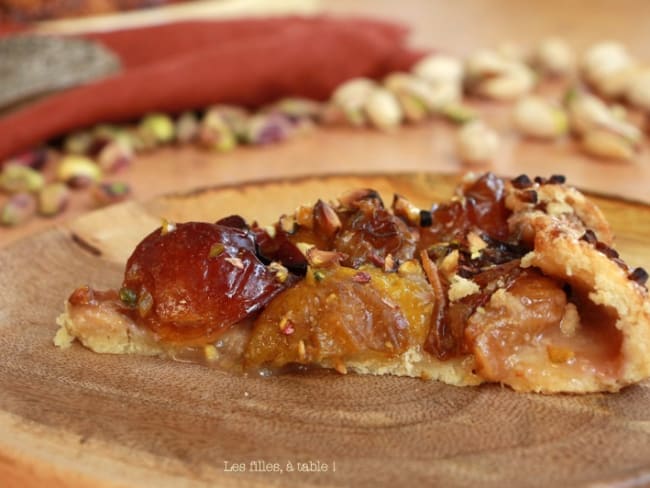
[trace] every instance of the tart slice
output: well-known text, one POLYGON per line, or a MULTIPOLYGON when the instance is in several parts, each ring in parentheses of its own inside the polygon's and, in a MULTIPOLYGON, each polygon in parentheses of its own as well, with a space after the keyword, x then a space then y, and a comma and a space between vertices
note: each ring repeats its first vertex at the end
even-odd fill
POLYGON ((452 200, 421 210, 397 194, 388 209, 377 192, 367 189, 351 191, 332 202, 320 201, 283 216, 266 228, 233 215, 213 223, 165 223, 139 243, 127 263, 121 289, 101 292, 84 286, 69 295, 54 344, 67 348, 75 339, 98 353, 157 355, 209 364, 231 371, 269 373, 308 368, 332 368, 340 373, 389 374, 440 380, 453 385, 474 385, 486 382, 503 383, 518 391, 571 392, 614 391, 650 376, 650 302, 643 268, 629 269, 612 247, 613 235, 601 211, 580 192, 564 184, 564 177, 504 180, 488 174, 466 177, 452 200))

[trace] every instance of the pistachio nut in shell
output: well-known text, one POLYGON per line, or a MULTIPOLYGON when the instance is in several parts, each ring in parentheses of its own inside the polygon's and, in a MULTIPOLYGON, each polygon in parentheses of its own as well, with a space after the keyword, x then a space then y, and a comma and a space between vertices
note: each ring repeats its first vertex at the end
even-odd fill
POLYGON ((568 121, 567 116, 563 109, 538 96, 528 96, 519 100, 515 105, 513 111, 513 120, 515 128, 522 134, 533 137, 543 139, 552 139, 566 133, 568 129, 568 121))
POLYGON ((604 41, 591 46, 584 54, 581 61, 581 68, 586 79, 590 82, 596 82, 604 77, 628 68, 636 62, 622 43, 615 41, 604 41))
POLYGON ((432 54, 423 58, 414 65, 411 72, 418 77, 426 81, 434 84, 441 83, 449 83, 461 85, 463 80, 464 70, 463 64, 461 60, 453 56, 442 54, 432 54))
POLYGON ((355 78, 345 82, 336 89, 331 98, 333 104, 339 108, 347 122, 354 126, 361 126, 366 123, 365 108, 367 100, 370 95, 378 86, 374 81, 367 78, 355 78))
POLYGON ((554 76, 562 76, 572 73, 575 69, 576 60, 574 52, 569 45, 564 39, 557 37, 550 37, 542 40, 537 47, 535 52, 533 61, 536 68, 546 74, 554 76))
POLYGON ((100 181, 103 174, 101 168, 92 160, 84 156, 72 155, 66 155, 59 162, 56 172, 56 176, 59 181, 64 182, 73 187, 81 187, 90 185, 91 183, 100 181))
POLYGON ((626 89, 626 98, 633 106, 650 113, 650 65, 637 71, 629 83, 626 89))
POLYGON ((464 125, 459 130, 457 136, 457 154, 462 161, 475 164, 489 162, 495 157, 499 149, 500 141, 497 133, 480 120, 475 120, 464 125))
POLYGON ((581 145, 582 149, 589 155, 605 159, 630 161, 634 159, 637 153, 635 144, 620 134, 604 129, 596 129, 586 133, 582 136, 581 145))
POLYGON ((374 127, 383 130, 390 130, 399 126, 403 119, 403 113, 398 101, 394 95, 389 91, 383 88, 376 88, 371 93, 366 100, 365 109, 369 120, 374 127))

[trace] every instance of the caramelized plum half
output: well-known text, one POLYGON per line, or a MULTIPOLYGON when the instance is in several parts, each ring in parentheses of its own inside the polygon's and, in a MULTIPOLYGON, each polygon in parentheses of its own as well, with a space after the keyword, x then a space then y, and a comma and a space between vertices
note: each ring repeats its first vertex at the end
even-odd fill
POLYGON ((256 320, 251 338, 245 356, 248 367, 280 367, 290 364, 320 364, 339 368, 344 362, 369 360, 395 356, 404 352, 410 347, 420 345, 426 334, 432 309, 432 290, 420 268, 414 264, 413 272, 408 274, 386 273, 370 266, 361 270, 337 266, 321 270, 309 269, 306 278, 274 299, 256 320))
POLYGON ((123 286, 120 294, 123 301, 130 306, 129 312, 141 323, 153 331, 163 341, 182 344, 205 343, 215 338, 226 328, 265 306, 285 285, 276 280, 275 274, 259 261, 255 253, 255 246, 252 236, 245 229, 215 224, 191 222, 177 225, 174 230, 165 233, 158 229, 145 238, 137 247, 127 262, 123 286))

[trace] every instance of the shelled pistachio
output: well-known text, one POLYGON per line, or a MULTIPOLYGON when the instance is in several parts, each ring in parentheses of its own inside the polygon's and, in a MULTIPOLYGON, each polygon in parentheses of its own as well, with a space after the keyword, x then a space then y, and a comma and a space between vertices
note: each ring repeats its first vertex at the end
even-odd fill
POLYGON ((521 133, 527 136, 542 139, 553 139, 566 133, 568 129, 568 120, 565 111, 560 107, 539 96, 528 96, 519 100, 516 104, 513 111, 513 122, 516 129, 521 133))
POLYGON ((200 125, 199 120, 195 113, 188 110, 180 115, 175 122, 176 143, 186 144, 195 142, 199 135, 200 125))
POLYGON ((160 113, 152 113, 145 116, 140 122, 138 128, 139 134, 143 137, 151 140, 158 144, 165 144, 173 141, 175 137, 175 128, 173 120, 168 115, 160 113))
POLYGON ((40 215, 47 217, 55 216, 64 211, 68 204, 70 199, 70 191, 65 183, 51 183, 44 186, 38 194, 38 211, 40 215))
POLYGON ((7 226, 13 226, 21 224, 32 218, 36 212, 37 205, 36 200, 33 194, 25 192, 20 192, 12 195, 5 203, 0 213, 0 225, 7 226))
POLYGON ((0 173, 0 190, 10 193, 27 192, 35 192, 40 190, 43 186, 45 182, 43 175, 38 171, 28 166, 13 163, 5 165, 0 173))
POLYGON ((56 177, 59 181, 64 182, 70 186, 76 188, 80 188, 88 186, 93 183, 101 181, 102 175, 102 170, 93 160, 87 157, 75 155, 66 155, 60 161, 56 171, 56 177))

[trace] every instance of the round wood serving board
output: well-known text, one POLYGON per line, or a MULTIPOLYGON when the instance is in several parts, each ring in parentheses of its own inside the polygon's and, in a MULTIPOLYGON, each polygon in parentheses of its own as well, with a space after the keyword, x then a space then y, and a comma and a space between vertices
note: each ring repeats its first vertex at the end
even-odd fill
MULTIPOLYGON (((216 188, 157 199, 144 204, 130 202, 88 214, 63 227, 14 243, 0 252, 0 482, 4 486, 228 486, 396 486, 400 484, 450 486, 516 486, 643 485, 650 482, 650 382, 630 387, 619 393, 579 396, 518 394, 497 385, 461 388, 409 378, 346 376, 326 372, 265 378, 235 376, 205 367, 151 358, 95 354, 76 344, 64 351, 52 346, 56 317, 71 289, 86 283, 103 288, 119 286, 124 261, 141 238, 159 225, 161 215, 171 220, 215 220, 232 212, 268 224, 280 214, 320 197, 332 198, 353 187, 375 187, 388 200, 393 192, 401 193, 422 207, 449 197, 459 178, 453 176, 412 175, 338 176, 216 188), (254 471, 264 463, 277 464, 282 473, 254 471)), ((650 206, 597 196, 618 237, 618 249, 632 265, 650 265, 650 206)))

